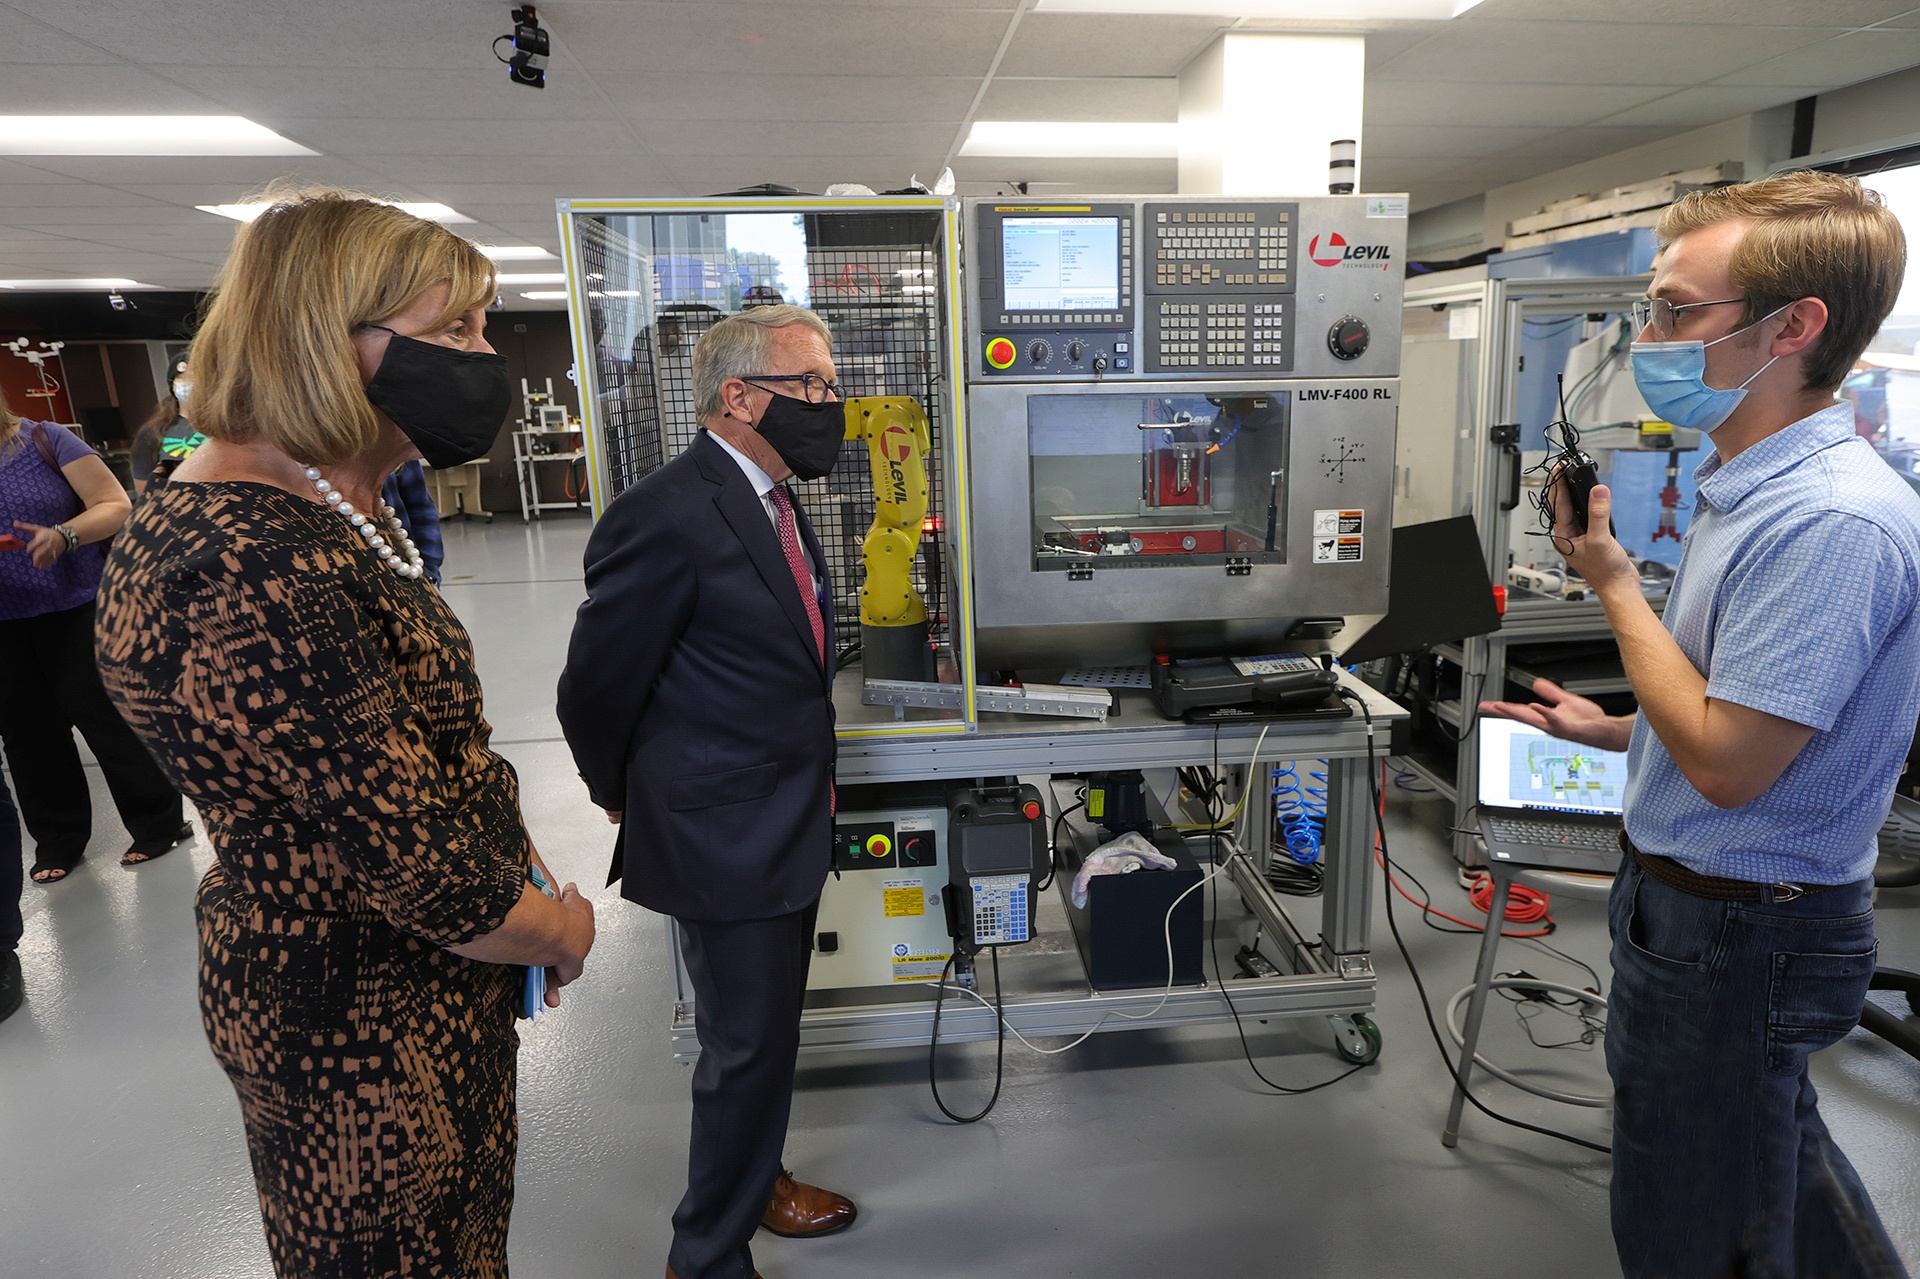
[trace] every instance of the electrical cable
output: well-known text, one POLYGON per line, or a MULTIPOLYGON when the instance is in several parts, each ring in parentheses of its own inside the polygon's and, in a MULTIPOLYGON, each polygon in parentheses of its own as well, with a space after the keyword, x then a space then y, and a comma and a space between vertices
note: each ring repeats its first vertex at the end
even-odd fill
POLYGON ((1005 1022, 1003 1008, 1003 994, 998 964, 998 947, 991 947, 995 986, 993 1009, 996 1013, 997 1032, 994 1088, 983 1109, 970 1116, 963 1116, 949 1109, 940 1096, 936 1067, 938 1036, 946 979, 955 967, 955 956, 950 954, 943 969, 940 981, 936 984, 933 1026, 929 1044, 928 1073, 930 1088, 937 1107, 949 1120, 962 1125, 974 1123, 986 1117, 995 1107, 1001 1092, 1004 1074, 1005 1022))
POLYGON ((1033 889, 1036 894, 1051 887, 1060 866, 1058 851, 1058 843, 1061 823, 1074 811, 1084 809, 1086 804, 1086 795, 1083 789, 1075 803, 1061 810, 1054 818, 1049 840, 1049 869, 1043 880, 1036 882, 1033 889))
MULTIPOLYGON (((1216 985, 1232 1016, 1245 1059, 1250 1069, 1260 1082, 1278 1095, 1297 1096, 1318 1091, 1338 1083, 1374 1064, 1378 1060, 1359 1063, 1328 1079, 1303 1087, 1292 1087, 1274 1082, 1261 1071, 1251 1052, 1244 1025, 1221 971, 1218 951, 1219 889, 1214 890, 1208 941, 1216 985)), ((1217 873, 1221 863, 1219 855, 1219 831, 1208 832, 1209 854, 1217 873)), ((1259 751, 1267 733, 1264 728, 1248 766, 1249 783, 1257 771, 1259 751)), ((1213 775, 1219 778, 1219 727, 1216 723, 1213 735, 1213 775)), ((1236 838, 1234 855, 1245 857, 1244 845, 1236 838)))
MULTIPOLYGON (((1425 986, 1398 927, 1393 892, 1383 890, 1390 932, 1414 982, 1430 1035, 1448 1073, 1466 1100, 1487 1117, 1507 1125, 1553 1138, 1599 1153, 1611 1155, 1611 1147, 1543 1126, 1512 1118, 1495 1111, 1479 1100, 1465 1084, 1445 1046, 1425 986)), ((1379 845, 1383 860, 1387 860, 1388 843, 1384 826, 1384 800, 1375 779, 1374 727, 1370 709, 1361 695, 1343 687, 1335 692, 1359 707, 1367 724, 1368 778, 1379 845)))

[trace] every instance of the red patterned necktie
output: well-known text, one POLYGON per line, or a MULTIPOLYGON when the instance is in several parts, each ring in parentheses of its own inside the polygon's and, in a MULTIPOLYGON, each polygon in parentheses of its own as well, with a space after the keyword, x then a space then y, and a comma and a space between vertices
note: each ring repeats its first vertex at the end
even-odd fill
MULTIPOLYGON (((803 601, 823 667, 827 665, 827 644, 823 617, 811 574, 800 543, 791 496, 784 486, 776 484, 768 493, 777 513, 776 525, 782 549, 803 601)), ((829 781, 829 816, 837 813, 837 787, 829 781)))
POLYGON ((823 618, 810 571, 799 539, 794 511, 790 495, 783 485, 776 485, 768 492, 777 512, 776 524, 782 549, 802 598, 823 667, 826 662, 826 637, 823 618))

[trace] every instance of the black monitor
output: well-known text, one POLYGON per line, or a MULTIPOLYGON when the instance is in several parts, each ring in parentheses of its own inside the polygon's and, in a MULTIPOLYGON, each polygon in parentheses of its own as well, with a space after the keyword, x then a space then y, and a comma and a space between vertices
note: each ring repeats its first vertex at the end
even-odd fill
POLYGON ((1347 665, 1460 640, 1498 630, 1500 621, 1475 522, 1470 515, 1394 528, 1392 534, 1388 613, 1340 656, 1347 665))

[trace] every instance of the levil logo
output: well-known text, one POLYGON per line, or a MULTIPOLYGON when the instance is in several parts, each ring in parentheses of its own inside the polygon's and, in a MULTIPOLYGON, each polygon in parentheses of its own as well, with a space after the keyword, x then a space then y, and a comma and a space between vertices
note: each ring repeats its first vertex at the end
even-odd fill
POLYGON ((1379 264, 1383 269, 1390 256, 1390 247, 1383 244, 1367 244, 1351 245, 1339 232, 1326 235, 1326 252, 1334 256, 1322 256, 1321 235, 1315 235, 1309 242, 1309 258, 1319 266, 1333 267, 1345 264, 1369 267, 1379 264))

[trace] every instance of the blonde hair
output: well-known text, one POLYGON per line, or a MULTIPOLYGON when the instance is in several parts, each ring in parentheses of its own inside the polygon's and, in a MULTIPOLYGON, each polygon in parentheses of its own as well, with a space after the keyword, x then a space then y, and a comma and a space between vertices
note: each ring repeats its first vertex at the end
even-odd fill
POLYGON ((1730 261, 1731 280, 1747 298, 1741 325, 1749 325, 1802 298, 1817 298, 1828 307, 1828 325, 1810 350, 1805 366, 1807 389, 1835 391, 1895 305, 1905 273, 1906 241, 1900 224, 1879 195, 1851 177, 1809 170, 1688 194, 1664 211, 1656 228, 1663 246, 1690 232, 1736 218, 1753 224, 1734 249, 1730 261))
POLYGON ((789 304, 756 307, 722 319, 699 338, 692 359, 692 385, 696 418, 703 422, 722 413, 722 386, 729 380, 768 374, 777 329, 798 325, 816 333, 832 351, 832 333, 827 323, 812 310, 789 304))
POLYGON ((12 439, 19 429, 22 418, 12 411, 4 392, 0 390, 0 445, 4 445, 12 439))
POLYGON ((328 188, 272 189, 265 194, 270 207, 239 230, 192 348, 195 430, 234 444, 263 439, 301 463, 336 464, 373 446, 379 430, 375 411, 364 393, 351 336, 356 329, 405 310, 438 284, 451 286, 438 326, 493 301, 498 291, 493 264, 470 243, 444 228, 368 197, 328 188))

